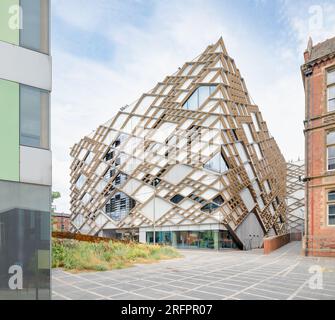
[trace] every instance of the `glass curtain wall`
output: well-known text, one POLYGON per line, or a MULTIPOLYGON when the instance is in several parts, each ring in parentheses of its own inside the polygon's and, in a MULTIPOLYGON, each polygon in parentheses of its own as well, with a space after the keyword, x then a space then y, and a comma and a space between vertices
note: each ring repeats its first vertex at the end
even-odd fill
POLYGON ((50 193, 50 187, 46 187, 19 183, 0 181, 0 228, 0 300, 21 300, 50 299, 50 193))
MULTIPOLYGON (((223 249, 227 248, 234 249, 238 247, 235 242, 232 238, 228 231, 224 230, 216 231, 209 230, 207 231, 158 231, 155 233, 156 243, 159 244, 171 245, 178 248, 183 248, 188 249, 192 248, 207 249, 223 249)), ((146 232, 146 239, 147 243, 153 243, 153 232, 146 232)))

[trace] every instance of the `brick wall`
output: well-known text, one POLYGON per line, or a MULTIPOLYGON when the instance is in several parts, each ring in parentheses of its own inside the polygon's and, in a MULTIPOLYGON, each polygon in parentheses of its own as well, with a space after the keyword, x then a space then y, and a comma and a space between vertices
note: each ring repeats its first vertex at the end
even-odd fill
POLYGON ((327 241, 335 237, 335 227, 327 225, 328 216, 327 195, 330 190, 335 188, 335 174, 327 171, 327 162, 326 141, 327 131, 331 129, 335 129, 335 114, 327 112, 327 83, 326 81, 327 71, 329 67, 335 66, 335 58, 328 59, 324 58, 310 66, 312 73, 304 78, 306 98, 306 111, 305 136, 308 142, 306 149, 306 176, 307 180, 306 185, 306 215, 305 219, 306 225, 306 236, 303 241, 305 254, 312 255, 327 255, 327 242, 329 245, 328 255, 333 255, 332 241, 327 241))

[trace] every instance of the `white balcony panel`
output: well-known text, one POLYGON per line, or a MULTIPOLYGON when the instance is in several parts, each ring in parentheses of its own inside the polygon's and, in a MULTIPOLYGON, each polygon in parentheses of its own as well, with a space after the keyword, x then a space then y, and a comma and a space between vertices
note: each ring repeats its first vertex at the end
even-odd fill
POLYGON ((52 87, 52 60, 50 56, 0 41, 0 78, 3 79, 51 91, 52 87))

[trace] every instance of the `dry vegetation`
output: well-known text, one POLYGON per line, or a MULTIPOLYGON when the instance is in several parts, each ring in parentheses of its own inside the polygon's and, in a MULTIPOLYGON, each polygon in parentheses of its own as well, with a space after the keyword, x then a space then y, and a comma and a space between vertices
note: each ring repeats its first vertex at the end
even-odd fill
POLYGON ((59 239, 54 239, 52 247, 52 264, 53 268, 63 268, 67 270, 78 271, 104 271, 114 269, 118 269, 130 266, 137 263, 146 263, 166 259, 178 258, 180 255, 177 250, 169 246, 149 245, 132 242, 128 243, 114 242, 115 241, 94 243, 73 240, 59 239))

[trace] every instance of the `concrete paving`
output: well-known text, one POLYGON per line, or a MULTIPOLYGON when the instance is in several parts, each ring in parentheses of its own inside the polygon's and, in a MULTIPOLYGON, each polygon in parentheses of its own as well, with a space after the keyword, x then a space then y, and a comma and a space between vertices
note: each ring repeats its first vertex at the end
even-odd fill
POLYGON ((52 279, 53 299, 78 300, 102 299, 115 300, 166 300, 170 299, 203 300, 224 300, 228 299, 241 300, 289 300, 293 299, 306 300, 335 300, 335 258, 323 258, 305 257, 300 254, 301 242, 293 242, 268 255, 263 255, 263 250, 241 251, 221 251, 179 250, 184 258, 164 261, 152 264, 136 265, 131 268, 101 272, 94 272, 73 274, 59 269, 54 269, 52 279))

